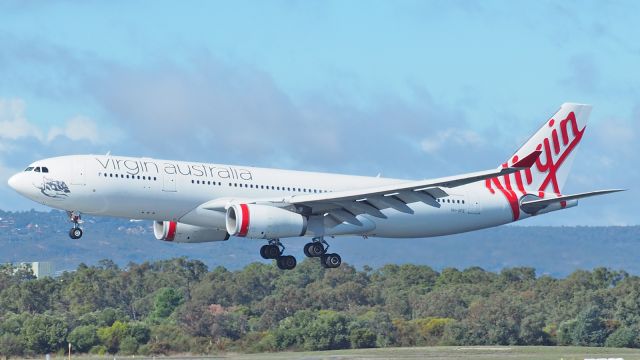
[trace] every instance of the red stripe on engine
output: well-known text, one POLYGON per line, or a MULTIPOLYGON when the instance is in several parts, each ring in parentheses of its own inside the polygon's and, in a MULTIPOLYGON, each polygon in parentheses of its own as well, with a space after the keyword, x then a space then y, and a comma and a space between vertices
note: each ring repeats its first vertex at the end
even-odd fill
POLYGON ((242 215, 240 230, 238 234, 238 236, 242 236, 242 237, 246 236, 248 232, 249 222, 249 213, 248 206, 245 204, 240 204, 241 212, 241 217, 242 215))
POLYGON ((167 241, 172 241, 174 240, 177 226, 177 223, 174 221, 170 221, 168 227, 167 235, 165 239, 167 241))

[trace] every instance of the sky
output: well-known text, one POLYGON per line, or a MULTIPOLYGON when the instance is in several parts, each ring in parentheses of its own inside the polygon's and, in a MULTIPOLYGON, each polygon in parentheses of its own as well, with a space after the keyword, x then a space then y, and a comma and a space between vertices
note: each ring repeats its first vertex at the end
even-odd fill
POLYGON ((5 183, 8 178, 36 159, 68 154, 99 153, 319 171, 413 179, 437 177, 493 168, 502 163, 565 102, 590 103, 594 108, 564 191, 569 193, 608 188, 627 188, 628 192, 580 201, 577 208, 524 221, 521 225, 637 225, 640 175, 636 165, 640 147, 640 25, 640 2, 632 1, 229 1, 0 1, 0 210, 45 209, 15 194, 5 183))

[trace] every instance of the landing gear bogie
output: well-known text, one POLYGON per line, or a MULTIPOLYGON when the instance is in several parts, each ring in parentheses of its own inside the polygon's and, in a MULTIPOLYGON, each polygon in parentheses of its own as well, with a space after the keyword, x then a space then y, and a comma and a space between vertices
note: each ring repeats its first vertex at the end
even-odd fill
POLYGON ((267 245, 263 245, 260 249, 260 254, 262 258, 267 259, 275 259, 277 267, 282 270, 291 270, 295 268, 297 264, 295 257, 288 255, 283 255, 285 248, 283 244, 277 239, 271 239, 267 245))
POLYGON ((325 241, 323 237, 317 237, 312 240, 312 242, 305 244, 304 248, 304 252, 307 257, 315 257, 320 258, 321 265, 325 268, 338 268, 341 264, 341 259, 339 255, 335 253, 326 253, 329 248, 329 244, 325 241))

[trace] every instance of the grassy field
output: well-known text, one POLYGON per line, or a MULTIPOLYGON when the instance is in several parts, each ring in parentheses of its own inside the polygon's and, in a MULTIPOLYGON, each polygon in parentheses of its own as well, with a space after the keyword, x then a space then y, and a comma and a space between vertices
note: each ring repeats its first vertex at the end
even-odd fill
POLYGON ((488 347, 427 347, 371 349, 313 352, 291 352, 263 354, 240 354, 236 355, 228 354, 223 358, 232 359, 260 360, 291 359, 320 360, 327 359, 354 359, 445 359, 449 360, 462 359, 487 360, 509 360, 522 359, 541 360, 554 359, 573 360, 591 358, 622 358, 626 360, 636 359, 640 360, 640 349, 597 348, 577 347, 511 347, 492 346, 488 347))
MULTIPOLYGON (((216 356, 189 356, 159 357, 155 358, 135 356, 81 357, 73 357, 73 359, 85 359, 89 360, 108 359, 135 359, 139 360, 148 359, 183 359, 187 360, 204 359, 260 360, 300 359, 305 360, 353 360, 376 359, 443 359, 450 360, 463 359, 486 360, 515 360, 519 359, 534 360, 558 360, 611 359, 640 360, 640 349, 599 348, 577 347, 511 347, 501 346, 471 347, 453 347, 425 347, 403 348, 366 349, 307 352, 292 352, 249 354, 223 354, 216 356)), ((63 358, 51 356, 51 360, 63 358)))

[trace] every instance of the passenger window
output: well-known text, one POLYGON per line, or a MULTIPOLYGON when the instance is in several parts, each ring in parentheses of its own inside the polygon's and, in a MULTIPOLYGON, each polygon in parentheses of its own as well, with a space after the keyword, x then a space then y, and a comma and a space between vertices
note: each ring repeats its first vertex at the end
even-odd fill
POLYGON ((42 172, 44 173, 48 173, 49 171, 47 167, 42 167, 42 172))
POLYGON ((127 180, 129 177, 128 173, 126 176, 127 180))

